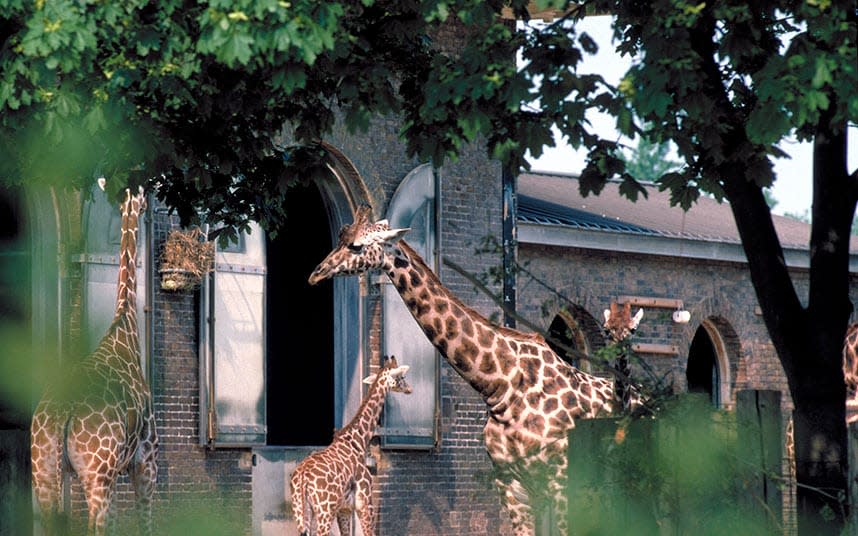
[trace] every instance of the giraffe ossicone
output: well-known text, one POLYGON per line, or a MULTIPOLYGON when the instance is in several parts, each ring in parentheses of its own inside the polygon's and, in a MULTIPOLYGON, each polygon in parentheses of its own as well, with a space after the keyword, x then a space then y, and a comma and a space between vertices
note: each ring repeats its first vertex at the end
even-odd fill
POLYGON ((57 534, 61 529, 63 470, 69 466, 81 481, 88 505, 88 535, 103 535, 117 478, 122 473, 128 473, 136 495, 141 524, 146 534, 152 534, 151 504, 156 484, 158 443, 150 389, 141 370, 136 308, 136 261, 139 218, 146 206, 142 187, 135 196, 127 189, 120 210, 122 215, 116 311, 111 324, 95 351, 75 364, 54 384, 49 386, 36 408, 31 425, 32 480, 45 534, 57 534))
POLYGON ((375 536, 375 509, 372 503, 372 476, 366 464, 368 445, 375 432, 387 392, 410 394, 412 390, 405 377, 409 367, 405 365, 398 365, 396 358, 391 356, 383 365, 380 371, 363 379, 370 387, 353 419, 343 428, 335 433, 332 443, 321 451, 312 454, 300 462, 292 473, 290 483, 293 511, 300 535, 328 536, 335 519, 342 535, 350 535, 352 513, 356 512, 364 536, 375 536))
MULTIPOLYGON (((484 431, 486 449, 499 474, 496 481, 517 536, 533 536, 535 529, 533 505, 545 498, 552 502, 560 534, 566 535, 567 434, 577 418, 589 418, 616 413, 621 409, 615 398, 613 381, 588 374, 570 365, 556 355, 541 336, 494 325, 447 289, 419 255, 402 238, 408 229, 390 229, 387 220, 372 222, 370 206, 358 208, 354 223, 341 228, 338 243, 308 278, 311 285, 333 276, 360 274, 378 268, 386 274, 427 337, 456 372, 481 394, 488 408, 488 416, 484 431), (548 485, 530 486, 520 480, 523 475, 550 474, 548 485), (528 490, 545 496, 530 497, 528 490)), ((633 410, 642 405, 640 394, 633 390, 628 397, 633 410)))

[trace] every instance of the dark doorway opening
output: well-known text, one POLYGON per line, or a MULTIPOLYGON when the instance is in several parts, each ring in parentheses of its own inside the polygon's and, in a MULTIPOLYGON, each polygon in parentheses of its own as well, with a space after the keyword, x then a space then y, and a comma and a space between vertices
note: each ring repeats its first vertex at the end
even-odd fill
POLYGON ((705 328, 701 325, 696 332, 689 351, 688 364, 686 373, 688 392, 707 393, 714 406, 720 405, 720 377, 717 362, 717 354, 713 343, 705 328))
POLYGON ((266 351, 268 444, 294 446, 325 445, 331 442, 334 426, 333 283, 329 280, 312 287, 307 282, 310 273, 332 248, 331 235, 325 207, 318 188, 314 185, 290 189, 286 202, 287 222, 275 238, 267 238, 267 346, 266 351))
POLYGON ((35 370, 32 355, 29 351, 32 335, 31 311, 32 269, 31 249, 28 240, 25 221, 24 196, 22 190, 0 186, 0 342, 4 347, 4 353, 0 360, 0 498, 0 534, 33 534, 29 445, 30 447, 29 424, 34 395, 31 389, 35 370))
POLYGON ((583 334, 576 327, 571 326, 568 321, 559 314, 554 317, 549 327, 548 333, 549 337, 546 342, 557 355, 573 366, 580 367, 581 363, 579 356, 587 353, 586 343, 583 339, 583 334))

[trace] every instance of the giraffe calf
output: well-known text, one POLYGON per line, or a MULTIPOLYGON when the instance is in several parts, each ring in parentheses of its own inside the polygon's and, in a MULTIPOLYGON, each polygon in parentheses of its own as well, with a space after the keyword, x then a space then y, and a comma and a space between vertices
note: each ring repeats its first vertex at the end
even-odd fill
POLYGON ((366 465, 366 452, 379 420, 385 397, 388 392, 411 393, 411 388, 404 378, 409 366, 398 366, 395 357, 390 357, 383 366, 380 372, 369 376, 363 382, 371 385, 355 417, 343 428, 336 433, 332 443, 324 449, 309 456, 299 463, 292 475, 290 482, 294 515, 301 535, 328 536, 335 517, 342 536, 350 535, 351 516, 356 510, 364 536, 375 536, 374 508, 371 502, 372 492, 372 477, 366 465))

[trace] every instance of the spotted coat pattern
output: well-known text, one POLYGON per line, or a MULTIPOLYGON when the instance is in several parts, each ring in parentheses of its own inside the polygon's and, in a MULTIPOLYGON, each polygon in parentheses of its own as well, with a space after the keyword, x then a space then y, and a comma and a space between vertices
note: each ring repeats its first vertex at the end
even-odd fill
POLYGON ((631 353, 631 345, 629 338, 636 330, 643 316, 643 309, 639 309, 635 316, 631 316, 631 304, 626 302, 621 309, 616 302, 612 302, 609 309, 604 310, 605 321, 603 326, 605 333, 611 342, 619 347, 619 352, 612 365, 615 373, 615 398, 625 412, 631 411, 636 389, 630 381, 631 370, 629 357, 631 353))
POLYGON ((372 476, 366 465, 366 451, 379 420, 385 397, 388 392, 411 393, 411 388, 404 376, 408 366, 398 366, 395 358, 391 356, 377 376, 370 376, 364 382, 372 384, 355 417, 342 429, 336 433, 332 443, 321 451, 312 454, 299 463, 291 476, 290 484, 294 515, 301 535, 328 536, 335 517, 342 535, 350 535, 352 513, 356 510, 362 533, 366 536, 375 536, 375 514, 372 502, 372 476))
POLYGON ((107 517, 116 481, 120 473, 128 473, 135 491, 141 524, 147 535, 152 533, 151 502, 156 484, 158 443, 150 390, 141 371, 136 308, 136 263, 138 219, 145 206, 142 190, 135 196, 128 190, 120 209, 122 214, 117 302, 113 321, 94 352, 75 364, 47 389, 36 408, 31 425, 32 481, 46 534, 58 533, 62 505, 62 477, 64 469, 71 468, 81 481, 88 507, 88 534, 103 535, 105 531, 107 517))
MULTIPOLYGON (((498 472, 497 483, 517 536, 534 535, 535 527, 531 503, 538 499, 545 498, 553 501, 559 532, 566 535, 567 434, 577 418, 589 418, 617 411, 612 381, 590 375, 570 365, 554 353, 541 336, 494 325, 477 312, 467 306, 448 290, 414 250, 400 238, 408 229, 389 229, 385 220, 370 224, 370 208, 361 207, 353 224, 344 228, 337 246, 317 267, 308 280, 311 284, 336 275, 360 273, 378 267, 387 274, 427 337, 456 372, 481 394, 487 406, 488 416, 484 431, 486 449, 498 472), (519 477, 522 469, 527 474, 550 475, 546 486, 537 486, 546 497, 529 497, 519 477)), ((637 397, 633 402, 636 407, 642 402, 637 397)))

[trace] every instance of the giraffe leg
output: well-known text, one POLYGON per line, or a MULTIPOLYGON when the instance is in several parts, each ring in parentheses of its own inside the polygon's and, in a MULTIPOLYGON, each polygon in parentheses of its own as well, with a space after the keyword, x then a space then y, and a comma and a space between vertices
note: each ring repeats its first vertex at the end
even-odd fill
POLYGON ((567 463, 565 458, 562 463, 556 464, 554 478, 548 482, 548 487, 554 509, 554 519, 557 526, 559 536, 568 536, 568 522, 567 518, 568 504, 568 499, 566 494, 567 486, 567 463))
POLYGON ((355 481, 355 509, 357 513, 363 536, 375 536, 375 513, 372 498, 371 475, 368 468, 364 465, 360 465, 356 468, 355 481))
POLYGON ((69 461, 82 483, 88 507, 88 535, 104 536, 106 524, 117 475, 117 466, 121 445, 125 439, 121 426, 112 427, 107 423, 101 422, 88 426, 84 420, 72 421, 69 427, 67 446, 69 461), (112 428, 112 434, 94 435, 89 430, 101 430, 104 428, 112 428))
POLYGON ((62 498, 62 449, 64 440, 62 426, 56 419, 51 418, 45 408, 37 408, 31 428, 31 455, 32 483, 39 509, 44 535, 51 536, 62 532, 61 522, 62 498))
POLYGON ((131 482, 135 492, 137 512, 140 526, 146 536, 151 536, 153 532, 152 515, 152 499, 154 495, 157 481, 157 464, 158 442, 155 430, 154 416, 150 415, 141 435, 141 442, 138 447, 132 462, 130 474, 131 482))
POLYGON ((315 536, 330 536, 331 528, 333 524, 334 518, 333 512, 330 511, 330 508, 324 509, 317 507, 314 508, 316 528, 315 536))
POLYGON ((290 482, 292 506, 292 511, 298 530, 299 536, 304 536, 308 534, 307 529, 307 522, 309 521, 305 516, 305 511, 303 479, 303 474, 300 470, 300 468, 296 468, 291 477, 290 482))
POLYGON ((336 517, 340 535, 343 536, 351 536, 351 529, 352 511, 349 509, 343 509, 338 511, 336 517))
POLYGON ((507 481, 496 479, 495 482, 502 494, 501 499, 511 518, 513 529, 514 536, 533 536, 535 533, 535 524, 527 492, 520 482, 514 479, 507 481))

